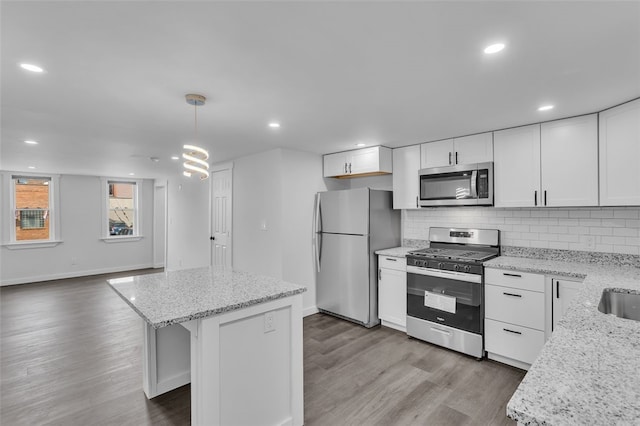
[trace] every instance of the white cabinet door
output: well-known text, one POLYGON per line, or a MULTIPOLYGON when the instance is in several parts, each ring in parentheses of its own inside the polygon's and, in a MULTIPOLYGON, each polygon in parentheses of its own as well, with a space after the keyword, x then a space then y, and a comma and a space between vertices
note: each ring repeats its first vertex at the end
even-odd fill
POLYGON ((377 171, 379 166, 379 152, 377 146, 372 148, 367 148, 354 151, 350 151, 350 156, 348 159, 348 170, 350 174, 356 174, 377 171))
POLYGON ((541 168, 543 199, 543 205, 555 207, 568 206, 598 206, 598 129, 597 114, 543 123, 541 127, 541 168))
POLYGON ((420 145, 411 146, 393 149, 393 209, 414 209, 419 208, 418 202, 419 192, 419 181, 418 172, 420 168, 420 145))
POLYGON ((494 132, 494 190, 496 207, 532 207, 541 205, 541 181, 540 172, 541 168, 540 147, 540 124, 527 126, 494 132))
POLYGON ((400 330, 406 331, 406 271, 393 269, 379 268, 378 295, 378 313, 383 325, 400 330))
POLYGON ((453 139, 449 139, 440 141, 424 143, 420 145, 421 151, 421 168, 426 168, 448 166, 454 164, 454 160, 453 139))
POLYGON ((640 99, 599 113, 600 206, 640 205, 640 145, 640 99))
POLYGON ((488 132, 454 139, 454 164, 466 164, 487 162, 494 161, 493 154, 493 132, 488 132))
POLYGON ((323 177, 330 177, 343 175, 348 172, 347 165, 346 157, 345 153, 337 153, 331 154, 324 155, 323 159, 324 169, 323 177))
POLYGON ((573 300, 578 292, 582 287, 582 282, 564 279, 558 279, 554 278, 552 281, 552 298, 553 302, 552 315, 552 326, 555 330, 556 325, 564 315, 570 302, 573 300))

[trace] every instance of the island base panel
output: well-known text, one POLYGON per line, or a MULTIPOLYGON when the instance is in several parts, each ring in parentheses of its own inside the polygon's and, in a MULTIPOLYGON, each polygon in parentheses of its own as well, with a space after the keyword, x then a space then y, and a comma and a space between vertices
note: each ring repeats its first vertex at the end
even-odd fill
POLYGON ((220 315, 182 323, 191 333, 191 374, 192 424, 198 425, 252 424, 275 425, 303 425, 302 310, 302 295, 297 295, 268 302, 220 315))

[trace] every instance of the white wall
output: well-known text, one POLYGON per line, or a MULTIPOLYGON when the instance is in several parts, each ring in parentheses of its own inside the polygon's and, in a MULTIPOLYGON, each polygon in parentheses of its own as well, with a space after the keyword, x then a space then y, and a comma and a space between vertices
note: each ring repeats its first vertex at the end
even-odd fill
MULTIPOLYGON (((312 245, 313 223, 315 196, 316 192, 328 190, 327 184, 322 177, 322 157, 318 155, 288 150, 282 150, 283 162, 282 208, 283 232, 283 280, 305 285, 309 290, 303 294, 303 306, 309 314, 309 309, 315 309, 316 302, 315 265, 314 253, 312 245)), ((332 182, 328 182, 330 187, 332 182)))
POLYGON ((211 248, 210 235, 209 207, 210 199, 210 180, 201 181, 197 179, 179 176, 169 179, 167 184, 168 200, 167 260, 166 265, 167 270, 176 270, 210 266, 210 252, 211 248))
POLYGON ((469 208, 426 208, 419 210, 405 210, 403 216, 403 238, 428 240, 429 226, 452 226, 489 228, 501 230, 502 245, 512 246, 603 252, 640 255, 640 207, 566 208, 545 208, 541 209, 523 208, 469 208))
POLYGON ((303 296, 303 307, 306 314, 315 312, 315 277, 312 247, 312 224, 315 194, 319 191, 340 187, 348 188, 347 182, 337 185, 335 180, 325 181, 322 177, 322 159, 320 155, 280 149, 270 151, 234 160, 233 181, 233 260, 235 269, 271 276, 305 286, 309 289, 303 296), (266 224, 266 230, 261 229, 262 222, 266 224))
MULTIPOLYGON (((115 243, 106 243, 100 239, 102 231, 102 217, 101 210, 103 206, 101 178, 93 176, 61 175, 59 184, 60 204, 57 212, 60 216, 61 226, 59 237, 63 242, 55 247, 12 250, 4 246, 0 250, 0 283, 4 285, 48 280, 62 278, 153 267, 153 208, 154 184, 152 180, 144 180, 139 190, 139 213, 141 240, 115 243)), ((0 207, 4 213, 10 208, 8 194, 3 194, 0 207)))
POLYGON ((282 172, 283 166, 281 149, 278 149, 234 160, 233 179, 233 263, 234 269, 266 275, 281 279, 282 273, 283 222, 282 217, 282 172))

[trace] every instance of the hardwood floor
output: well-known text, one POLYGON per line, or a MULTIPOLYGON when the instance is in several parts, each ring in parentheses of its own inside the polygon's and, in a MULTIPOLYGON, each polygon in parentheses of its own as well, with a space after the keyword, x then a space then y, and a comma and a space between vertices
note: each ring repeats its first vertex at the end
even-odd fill
MULTIPOLYGON (((44 424, 67 425, 188 425, 190 421, 190 387, 185 386, 151 400, 146 399, 141 386, 141 362, 142 327, 139 316, 109 288, 104 279, 132 273, 121 273, 92 277, 78 278, 0 288, 0 425, 33 425, 44 424)), ((383 327, 369 330, 326 315, 317 314, 304 319, 305 425, 490 425, 513 424, 504 414, 506 403, 524 375, 523 371, 486 360, 479 362, 472 358, 409 338, 405 334, 383 327)), ((135 273, 156 272, 147 270, 135 273)))

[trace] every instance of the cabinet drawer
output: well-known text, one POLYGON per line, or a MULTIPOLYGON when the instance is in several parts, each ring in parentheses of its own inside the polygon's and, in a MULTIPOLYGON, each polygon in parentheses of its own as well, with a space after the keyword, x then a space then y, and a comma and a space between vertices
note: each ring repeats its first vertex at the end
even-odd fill
POLYGON ((545 326, 545 306, 544 293, 536 292, 508 287, 496 286, 487 284, 485 287, 485 317, 491 319, 519 325, 526 327, 540 330, 544 330, 545 326))
POLYGON ((406 258, 402 258, 389 256, 378 255, 378 268, 394 269, 392 270, 406 271, 406 258))
POLYGON ((532 364, 539 354, 545 342, 544 332, 497 321, 485 319, 485 349, 489 352, 529 364, 532 364))
POLYGON ((495 285, 540 292, 544 292, 544 286, 545 280, 543 275, 510 270, 497 269, 487 268, 485 271, 485 283, 495 285))

